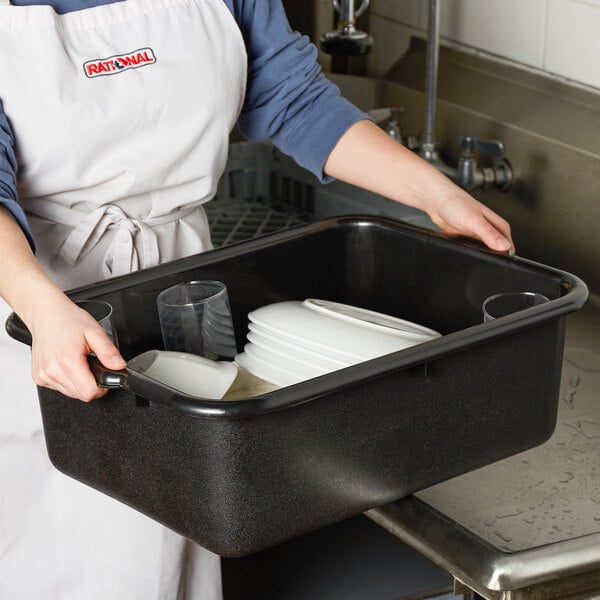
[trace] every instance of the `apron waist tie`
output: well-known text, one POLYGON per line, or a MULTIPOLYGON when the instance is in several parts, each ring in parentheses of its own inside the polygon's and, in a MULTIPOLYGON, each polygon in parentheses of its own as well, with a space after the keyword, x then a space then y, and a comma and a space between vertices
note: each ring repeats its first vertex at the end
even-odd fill
POLYGON ((66 207, 53 201, 20 199, 20 204, 29 214, 69 226, 73 228, 62 244, 58 255, 73 267, 97 245, 106 231, 110 229, 117 229, 116 234, 104 257, 102 268, 105 277, 123 275, 138 270, 141 266, 134 240, 136 233, 140 234, 142 260, 144 269, 160 264, 160 254, 157 235, 151 228, 167 223, 179 220, 197 210, 200 205, 184 208, 165 215, 145 219, 129 218, 119 206, 112 204, 101 205, 89 213, 66 207))

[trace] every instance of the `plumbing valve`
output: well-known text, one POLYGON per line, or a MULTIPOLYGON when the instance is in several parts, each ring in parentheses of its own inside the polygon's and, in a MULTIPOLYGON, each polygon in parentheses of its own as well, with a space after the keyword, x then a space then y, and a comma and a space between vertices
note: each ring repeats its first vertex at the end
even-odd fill
POLYGON ((323 34, 320 40, 320 46, 322 51, 328 54, 337 55, 345 55, 352 56, 368 54, 372 47, 374 42, 373 37, 364 32, 357 30, 355 26, 356 19, 366 11, 370 3, 370 0, 363 0, 359 8, 355 9, 355 0, 332 0, 333 6, 340 16, 337 29, 323 34))
POLYGON ((390 109, 390 117, 386 129, 386 133, 400 144, 404 144, 404 141, 401 128, 400 122, 400 118, 404 111, 402 107, 396 106, 391 106, 390 109))
POLYGON ((494 187, 504 193, 510 189, 513 178, 513 171, 510 162, 504 156, 504 145, 498 140, 484 140, 471 135, 466 135, 458 138, 463 150, 458 162, 457 173, 457 181, 460 186, 468 191, 478 188, 489 188, 494 187), (493 167, 478 167, 475 151, 495 159, 493 167))
POLYGON ((371 109, 368 113, 375 123, 381 126, 387 134, 401 144, 405 145, 405 140, 402 134, 400 119, 402 114, 404 113, 404 109, 401 106, 393 105, 383 108, 371 109))

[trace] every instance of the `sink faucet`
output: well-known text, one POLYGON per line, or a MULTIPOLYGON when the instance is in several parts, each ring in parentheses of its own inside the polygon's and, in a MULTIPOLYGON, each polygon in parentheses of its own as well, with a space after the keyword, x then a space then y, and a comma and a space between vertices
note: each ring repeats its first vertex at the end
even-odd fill
POLYGON ((421 156, 466 190, 471 190, 482 187, 494 187, 502 191, 510 189, 513 178, 513 172, 509 161, 502 157, 504 151, 503 144, 497 140, 483 140, 471 135, 460 136, 459 140, 463 150, 456 169, 446 164, 440 157, 435 132, 437 93, 437 82, 439 58, 439 38, 440 6, 438 0, 429 0, 428 31, 426 64, 425 101, 425 130, 419 145, 419 152, 421 156), (494 166, 489 168, 483 168, 478 165, 475 151, 496 159, 494 166))

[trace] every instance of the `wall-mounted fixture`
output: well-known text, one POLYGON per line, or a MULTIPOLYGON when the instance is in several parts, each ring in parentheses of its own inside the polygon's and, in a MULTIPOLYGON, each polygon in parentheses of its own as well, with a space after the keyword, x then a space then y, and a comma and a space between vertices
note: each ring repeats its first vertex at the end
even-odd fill
POLYGON ((337 29, 324 33, 320 39, 320 47, 323 52, 332 55, 337 64, 342 66, 331 70, 339 72, 348 72, 348 57, 363 56, 370 52, 374 41, 372 36, 356 28, 356 20, 369 8, 370 0, 363 0, 360 6, 356 9, 355 0, 332 0, 333 7, 339 16, 337 29))
POLYGON ((438 74, 440 6, 438 0, 429 0, 429 18, 426 57, 425 98, 425 116, 424 131, 421 136, 403 135, 399 122, 402 109, 396 106, 368 111, 370 116, 392 137, 410 149, 416 152, 464 189, 471 190, 482 188, 495 188, 502 192, 509 191, 513 182, 513 170, 511 164, 504 156, 504 145, 498 140, 485 140, 472 135, 461 135, 458 140, 462 148, 456 167, 448 165, 440 156, 436 132, 437 87, 438 74), (480 164, 479 157, 484 158, 485 167, 480 164))
POLYGON ((422 157, 431 163, 466 190, 471 190, 482 187, 494 187, 502 191, 509 191, 513 178, 512 168, 508 160, 502 156, 504 151, 503 144, 497 140, 483 140, 471 135, 460 136, 459 140, 463 150, 456 169, 444 163, 439 154, 435 130, 436 120, 437 86, 439 55, 439 43, 440 5, 438 0, 429 0, 425 95, 425 130, 420 142, 419 152, 422 157), (478 164, 475 151, 494 159, 494 166, 483 168, 478 164))

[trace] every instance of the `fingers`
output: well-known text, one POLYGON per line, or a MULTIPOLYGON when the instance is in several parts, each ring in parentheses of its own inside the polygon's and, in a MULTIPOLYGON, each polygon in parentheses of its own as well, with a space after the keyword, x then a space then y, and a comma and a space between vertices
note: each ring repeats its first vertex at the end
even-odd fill
POLYGON ((460 193, 444 202, 440 202, 435 210, 430 215, 435 224, 442 228, 448 235, 465 235, 479 239, 490 248, 496 251, 505 252, 515 251, 512 239, 510 226, 507 221, 487 207, 461 191, 460 193))
POLYGON ((34 339, 32 349, 33 379, 37 385, 55 390, 66 396, 88 402, 105 395, 107 390, 99 386, 89 366, 86 356, 93 352, 108 369, 121 370, 127 365, 118 350, 95 320, 88 320, 86 312, 86 319, 71 332, 67 331, 64 337, 56 335, 54 344, 34 339))
POLYGON ((497 251, 506 252, 515 249, 510 235, 510 229, 506 223, 507 228, 501 227, 499 223, 491 223, 489 215, 481 215, 474 229, 473 233, 478 237, 490 248, 497 251))
POLYGON ((91 352, 94 352, 99 360, 106 368, 116 370, 124 369, 126 366, 126 362, 120 354, 118 350, 102 329, 97 329, 86 332, 86 340, 91 352))
POLYGON ((89 368, 87 361, 84 354, 76 355, 55 355, 52 360, 46 361, 42 367, 34 367, 33 378, 37 385, 55 390, 68 397, 77 399, 87 402, 106 395, 107 391, 99 386, 89 368))
POLYGON ((490 247, 500 251, 514 251, 515 249, 511 233, 511 228, 508 222, 496 213, 486 208, 485 209, 483 216, 486 221, 494 230, 494 232, 489 232, 490 240, 490 247), (495 233, 495 244, 494 246, 493 238, 495 233), (508 247, 506 247, 506 242, 508 242, 508 247))

